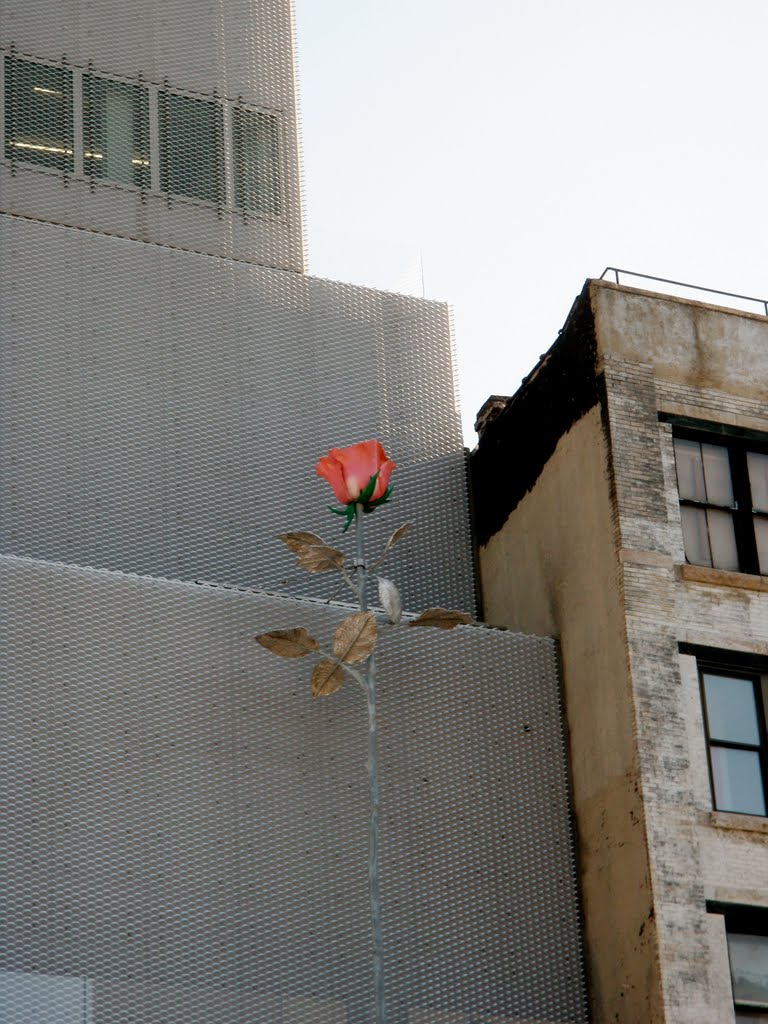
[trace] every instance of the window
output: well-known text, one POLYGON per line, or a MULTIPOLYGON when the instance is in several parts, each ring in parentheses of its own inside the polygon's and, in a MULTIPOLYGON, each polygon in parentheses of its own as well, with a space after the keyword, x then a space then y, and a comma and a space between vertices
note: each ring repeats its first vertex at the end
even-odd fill
POLYGON ((679 432, 674 443, 685 555, 688 563, 768 576, 768 447, 737 438, 679 432))
POLYGON ((83 75, 83 157, 85 173, 93 177, 108 179, 145 188, 150 186, 149 102, 146 89, 90 75, 83 75))
POLYGON ((766 816, 766 724, 765 720, 767 675, 755 672, 732 670, 725 667, 699 665, 700 672, 714 806, 718 810, 766 816))
POLYGON ((64 69, 6 57, 4 61, 5 79, 5 154, 7 158, 72 172, 74 165, 72 73, 64 69))
POLYGON ((234 107, 232 122, 235 177, 235 205, 243 209, 275 214, 280 212, 279 154, 277 121, 274 116, 234 107))
POLYGON ((221 108, 215 103, 161 91, 158 98, 159 105, 161 190, 217 203, 223 203, 224 198, 222 146, 223 133, 221 108))
POLYGON ((0 969, 0 1004, 3 1024, 29 1024, 33 1022, 40 1024, 89 1024, 92 1020, 92 982, 82 977, 24 972, 16 972, 0 969))
POLYGON ((733 995, 736 1013, 735 1020, 754 1023, 768 1021, 768 919, 765 911, 754 908, 727 907, 724 911, 733 995))
POLYGON ((186 197, 236 209, 274 216, 280 215, 283 208, 280 153, 281 145, 278 114, 239 107, 230 101, 185 95, 146 85, 117 80, 89 70, 71 69, 5 55, 1 66, 4 82, 4 158, 71 173, 76 178, 102 179, 151 191, 186 197))

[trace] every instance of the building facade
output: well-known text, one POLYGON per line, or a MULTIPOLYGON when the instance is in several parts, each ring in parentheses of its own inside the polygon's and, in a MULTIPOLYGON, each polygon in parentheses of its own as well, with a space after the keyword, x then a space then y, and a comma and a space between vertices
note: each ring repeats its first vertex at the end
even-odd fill
POLYGON ((560 638, 592 1004, 595 1022, 723 1024, 736 1020, 768 1020, 768 818, 766 814, 766 672, 768 668, 768 326, 765 317, 599 281, 587 281, 558 339, 513 397, 490 414, 472 461, 485 618, 494 624, 560 638))
MULTIPOLYGON (((409 611, 436 604, 473 611, 477 602, 464 451, 456 408, 450 318, 445 305, 311 278, 305 274, 295 91, 292 8, 289 0, 137 0, 0 0, 0 660, 2 821, 0 825, 0 1018, 13 1024, 369 1024, 373 1002, 367 898, 366 725, 359 694, 349 687, 323 702, 312 702, 305 665, 271 659, 251 639, 259 631, 301 623, 327 638, 348 611, 324 575, 307 577, 274 538, 284 529, 310 529, 343 544, 313 464, 329 448, 377 436, 397 463, 394 503, 369 518, 372 551, 406 518, 415 524, 387 564, 409 611)), ((441 633, 386 625, 380 615, 383 930, 386 987, 392 1024, 582 1024, 587 1016, 565 749, 555 641, 473 626, 441 633)))

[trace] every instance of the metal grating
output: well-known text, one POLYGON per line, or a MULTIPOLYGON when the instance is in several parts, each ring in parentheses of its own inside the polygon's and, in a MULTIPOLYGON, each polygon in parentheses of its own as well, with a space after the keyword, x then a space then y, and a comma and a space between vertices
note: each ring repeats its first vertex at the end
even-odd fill
MULTIPOLYGON (((0 559, 0 671, 6 683, 2 693, 0 775, 5 807, 0 833, 5 909, 0 925, 0 987, 8 1023, 107 1024, 366 1023, 372 1019, 366 875, 366 724, 362 697, 352 686, 319 703, 309 698, 307 665, 271 658, 250 640, 254 632, 279 625, 303 624, 325 637, 344 611, 313 602, 59 566, 6 556, 0 559)), ((383 627, 380 641, 383 882, 386 970, 392 1024, 491 1024, 585 1020, 579 929, 554 641, 471 627, 445 632, 383 627)))
MULTIPOLYGON (((465 465, 455 398, 450 317, 445 305, 305 277, 290 0, 131 0, 0 0, 0 703, 0 787, 8 813, 0 817, 0 1019, 15 1024, 367 1024, 373 1015, 367 942, 365 714, 352 689, 318 705, 309 699, 305 668, 271 659, 249 639, 259 630, 296 621, 329 633, 344 610, 311 599, 328 596, 326 579, 299 574, 273 534, 294 527, 342 541, 313 464, 329 448, 377 435, 397 464, 395 502, 369 519, 371 551, 407 518, 416 525, 387 563, 410 609, 436 603, 472 610, 475 596, 465 465), (293 596, 247 592, 253 585, 293 596)), ((384 924, 391 1024, 580 1024, 585 1018, 584 982, 554 643, 471 627, 445 633, 388 628, 381 646, 384 924)))
POLYGON ((304 269, 292 12, 287 0, 222 0, 208 4, 161 4, 156 0, 134 0, 123 10, 109 0, 0 0, 0 97, 2 101, 0 179, 3 209, 20 215, 300 272, 304 269))
POLYGON ((330 448, 377 435, 398 464, 395 505, 370 519, 374 541, 408 518, 418 527, 392 560, 410 608, 436 602, 472 610, 474 595, 464 457, 454 400, 450 326, 446 306, 83 231, 37 223, 0 215, 0 251, 4 252, 0 288, 0 493, 0 551, 168 577, 235 583, 327 596, 325 582, 295 571, 293 559, 273 538, 280 529, 301 528, 340 538, 338 519, 325 511, 331 492, 314 474, 315 461, 330 448))

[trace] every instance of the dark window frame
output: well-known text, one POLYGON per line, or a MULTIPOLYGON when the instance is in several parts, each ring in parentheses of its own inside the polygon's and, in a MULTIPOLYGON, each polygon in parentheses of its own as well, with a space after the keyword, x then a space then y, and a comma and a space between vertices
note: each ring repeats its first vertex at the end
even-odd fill
MULTIPOLYGON (((701 703, 707 749, 707 758, 713 809, 727 813, 748 813, 717 806, 712 768, 710 729, 703 678, 704 674, 749 679, 757 684, 758 690, 755 694, 760 744, 759 751, 763 792, 766 803, 766 815, 750 815, 759 818, 768 817, 768 657, 755 653, 713 648, 681 641, 678 645, 678 653, 696 658, 701 703)), ((715 740, 716 745, 726 747, 730 745, 726 742, 715 740)), ((750 745, 744 745, 741 749, 756 749, 750 745)), ((738 748, 740 744, 734 744, 732 748, 738 748)))
MULTIPOLYGON (((718 901, 707 901, 707 912, 724 917, 726 936, 735 935, 744 935, 768 939, 768 908, 726 903, 718 901)), ((748 1019, 753 1013, 762 1021, 768 1013, 768 1001, 749 1001, 737 998, 734 992, 734 1009, 748 1019)), ((734 986, 734 968, 731 941, 728 941, 728 949, 729 971, 734 986)))
POLYGON ((768 521, 768 512, 755 510, 753 506, 747 463, 748 452, 768 455, 768 438, 753 431, 727 431, 723 425, 717 425, 719 430, 713 430, 709 424, 693 424, 689 421, 673 421, 673 441, 677 439, 694 441, 724 448, 727 452, 734 500, 734 506, 727 506, 678 497, 680 506, 705 510, 728 511, 732 517, 739 567, 737 571, 752 575, 763 575, 760 570, 754 524, 756 518, 768 521))
POLYGON ((768 817, 768 723, 765 716, 768 706, 768 671, 763 672, 732 661, 697 659, 697 666, 708 759, 708 766, 713 809, 727 813, 749 814, 756 817, 768 817), (753 744, 712 738, 704 679, 705 674, 716 677, 745 680, 752 683, 758 731, 758 744, 753 744), (742 750, 758 753, 763 799, 767 807, 764 815, 718 805, 713 766, 712 749, 742 750))
POLYGON ((277 216, 281 214, 284 200, 281 161, 281 154, 283 150, 280 121, 276 115, 257 108, 231 105, 231 158, 234 190, 233 207, 244 211, 277 216), (266 145, 270 151, 265 153, 266 145))

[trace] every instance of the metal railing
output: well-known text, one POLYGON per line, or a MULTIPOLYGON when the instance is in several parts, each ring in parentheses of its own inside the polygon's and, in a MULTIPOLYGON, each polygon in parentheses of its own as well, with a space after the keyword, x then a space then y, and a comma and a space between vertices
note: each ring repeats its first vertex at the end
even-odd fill
POLYGON ((600 276, 599 280, 604 280, 608 274, 614 275, 615 283, 621 284, 620 275, 627 277, 636 278, 697 292, 702 292, 727 298, 756 304, 760 307, 762 315, 768 316, 768 299, 755 297, 692 284, 627 270, 609 266, 608 265, 600 276))

